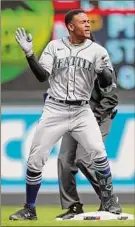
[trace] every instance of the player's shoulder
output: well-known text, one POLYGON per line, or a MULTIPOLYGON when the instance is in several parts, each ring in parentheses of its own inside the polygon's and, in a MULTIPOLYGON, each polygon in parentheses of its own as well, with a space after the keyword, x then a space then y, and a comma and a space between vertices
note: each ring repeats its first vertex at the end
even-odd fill
POLYGON ((53 39, 55 40, 51 40, 48 44, 52 46, 57 46, 62 43, 62 39, 53 39))
POLYGON ((52 52, 54 52, 59 48, 64 48, 63 45, 62 39, 53 39, 55 40, 51 40, 48 44, 49 48, 54 51, 52 52))
POLYGON ((99 52, 106 52, 107 51, 106 48, 105 48, 100 44, 96 42, 93 42, 93 48, 99 52))

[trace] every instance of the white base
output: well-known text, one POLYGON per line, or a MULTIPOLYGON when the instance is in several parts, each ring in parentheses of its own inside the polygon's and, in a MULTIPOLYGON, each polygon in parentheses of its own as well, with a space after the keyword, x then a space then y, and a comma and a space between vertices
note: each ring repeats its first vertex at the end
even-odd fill
POLYGON ((92 212, 84 213, 76 215, 71 219, 68 220, 134 220, 134 215, 125 213, 122 213, 118 215, 119 214, 114 214, 109 212, 103 211, 95 211, 97 212, 92 212))

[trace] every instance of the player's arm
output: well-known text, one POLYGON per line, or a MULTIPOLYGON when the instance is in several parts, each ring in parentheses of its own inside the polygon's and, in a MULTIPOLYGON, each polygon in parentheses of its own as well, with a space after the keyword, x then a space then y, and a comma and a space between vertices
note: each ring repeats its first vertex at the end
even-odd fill
POLYGON ((117 74, 115 70, 113 72, 113 84, 115 84, 115 85, 110 92, 102 92, 100 86, 99 88, 99 83, 97 79, 95 81, 94 87, 91 98, 90 103, 91 106, 95 116, 99 124, 100 123, 108 116, 112 119, 114 118, 117 112, 117 109, 115 109, 118 104, 117 84, 117 74), (98 92, 99 96, 98 101, 98 106, 96 103, 96 98, 95 93, 97 94, 98 92), (94 106, 93 104, 94 102, 94 106))
POLYGON ((39 81, 42 82, 46 81, 50 75, 52 69, 53 61, 53 57, 49 52, 48 47, 45 49, 47 53, 48 50, 48 52, 47 54, 45 54, 45 51, 43 53, 41 56, 41 58, 38 62, 38 60, 34 54, 33 49, 32 40, 32 36, 29 34, 28 36, 26 33, 24 29, 25 28, 18 28, 16 32, 16 39, 18 43, 24 52, 26 56, 26 58, 31 69, 34 74, 39 81))
MULTIPOLYGON (((109 72, 111 79, 111 84, 106 87, 105 88, 102 84, 103 82, 100 83, 99 80, 99 76, 101 80, 102 74, 99 74, 98 77, 98 84, 102 95, 104 98, 107 94, 108 97, 108 92, 109 94, 112 90, 116 90, 117 88, 117 83, 116 72, 114 69, 111 71, 109 69, 109 72), (110 73, 111 72, 111 75, 110 73)), ((106 74, 108 74, 107 70, 106 69, 106 74)))
POLYGON ((97 74, 98 79, 100 86, 100 87, 105 88, 112 85, 112 71, 107 68, 104 68, 103 71, 97 74))
POLYGON ((32 56, 28 56, 26 55, 27 60, 30 67, 32 71, 36 77, 40 82, 44 82, 44 81, 48 80, 48 79, 50 75, 50 73, 45 69, 41 66, 38 60, 34 54, 30 55, 32 56))
POLYGON ((106 50, 104 48, 100 50, 96 57, 95 67, 95 71, 96 71, 99 84, 99 85, 103 91, 107 91, 106 92, 111 90, 111 87, 113 83, 113 68, 108 54, 106 50))

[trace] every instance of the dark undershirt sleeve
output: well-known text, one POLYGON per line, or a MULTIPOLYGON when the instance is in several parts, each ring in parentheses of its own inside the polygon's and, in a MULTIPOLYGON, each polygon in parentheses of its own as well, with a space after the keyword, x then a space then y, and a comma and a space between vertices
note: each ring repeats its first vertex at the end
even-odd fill
POLYGON ((105 88, 111 85, 112 84, 113 72, 107 68, 103 69, 103 71, 101 73, 97 74, 98 82, 99 80, 100 87, 105 88))
POLYGON ((30 67, 32 71, 36 77, 40 82, 44 82, 44 81, 48 80, 48 79, 50 75, 50 73, 42 67, 38 61, 38 60, 33 53, 30 57, 25 56, 27 57, 26 58, 30 67))

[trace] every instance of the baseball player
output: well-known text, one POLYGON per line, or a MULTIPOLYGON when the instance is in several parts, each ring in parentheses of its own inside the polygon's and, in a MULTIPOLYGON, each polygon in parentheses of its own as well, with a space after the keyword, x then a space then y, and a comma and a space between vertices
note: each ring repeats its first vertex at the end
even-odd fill
POLYGON ((45 104, 34 135, 27 164, 26 181, 26 202, 23 209, 16 212, 9 217, 10 220, 36 220, 37 218, 35 204, 38 192, 41 184, 43 168, 49 156, 50 149, 65 133, 69 132, 74 139, 86 150, 87 154, 91 161, 91 165, 88 167, 93 169, 100 187, 102 196, 102 202, 106 211, 117 213, 121 213, 121 208, 118 202, 116 201, 113 189, 111 172, 107 157, 107 155, 98 124, 90 107, 89 103, 95 80, 97 77, 100 88, 101 89, 106 92, 112 89, 112 79, 113 69, 107 52, 105 48, 89 39, 90 35, 90 23, 87 15, 83 10, 79 9, 68 12, 65 18, 65 23, 69 32, 69 36, 49 42, 38 61, 33 51, 32 38, 30 34, 27 35, 24 28, 18 28, 16 32, 16 40, 24 52, 29 65, 38 80, 42 82, 49 80, 50 87, 47 92, 48 94, 45 104))
MULTIPOLYGON (((79 143, 71 137, 72 136, 68 133, 63 136, 60 151, 58 158, 58 175, 59 183, 60 197, 61 205, 62 209, 68 209, 68 211, 62 214, 57 216, 56 219, 60 220, 71 219, 74 215, 78 214, 83 213, 82 203, 79 198, 77 191, 76 186, 75 176, 78 171, 78 167, 91 183, 100 200, 101 200, 101 191, 93 171, 90 167, 89 169, 90 161, 88 157, 87 153, 79 143), (76 156, 77 153, 77 158, 76 156)), ((116 86, 114 86, 111 92, 104 94, 100 89, 98 84, 98 80, 96 78, 93 91, 91 96, 90 103, 91 108, 93 111, 99 125, 103 139, 104 141, 109 131, 111 126, 112 120, 115 116, 117 112, 115 108, 118 103, 118 99, 116 86)), ((104 208, 101 203, 98 211, 104 211, 104 208)), ((114 85, 116 85, 116 75, 114 72, 114 85)))

